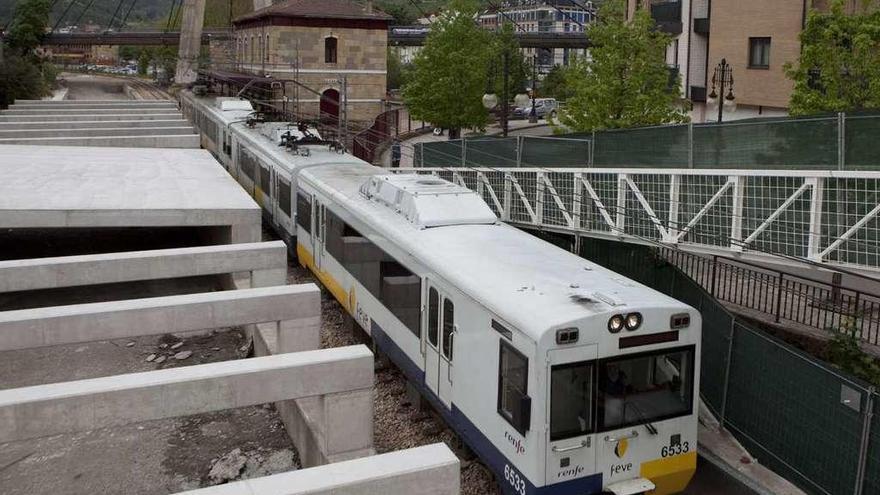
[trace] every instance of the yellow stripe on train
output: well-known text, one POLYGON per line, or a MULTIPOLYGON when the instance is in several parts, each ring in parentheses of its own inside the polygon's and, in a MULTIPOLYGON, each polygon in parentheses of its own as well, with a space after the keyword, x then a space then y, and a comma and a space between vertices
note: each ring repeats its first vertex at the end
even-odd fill
POLYGON ((327 271, 317 269, 314 262, 314 257, 303 244, 297 242, 296 250, 299 261, 301 265, 309 269, 331 293, 342 306, 351 314, 353 314, 354 304, 354 298, 353 294, 349 294, 341 284, 327 271))
POLYGON ((648 493, 652 495, 668 495, 678 493, 684 490, 696 471, 697 457, 696 451, 684 454, 642 463, 640 469, 640 476, 650 480, 654 483, 656 488, 648 493))

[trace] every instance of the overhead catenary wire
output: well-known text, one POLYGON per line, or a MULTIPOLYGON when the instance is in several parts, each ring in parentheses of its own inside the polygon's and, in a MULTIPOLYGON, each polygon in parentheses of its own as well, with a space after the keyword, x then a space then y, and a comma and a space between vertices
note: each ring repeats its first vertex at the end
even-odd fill
MULTIPOLYGON (((49 33, 53 33, 63 21, 73 6, 76 2, 76 0, 69 0, 68 4, 51 29, 49 33)), ((55 5, 53 2, 53 6, 55 5)))
POLYGON ((120 29, 124 29, 126 25, 128 19, 133 9, 137 2, 137 0, 132 0, 132 1, 125 15, 120 24, 120 29))

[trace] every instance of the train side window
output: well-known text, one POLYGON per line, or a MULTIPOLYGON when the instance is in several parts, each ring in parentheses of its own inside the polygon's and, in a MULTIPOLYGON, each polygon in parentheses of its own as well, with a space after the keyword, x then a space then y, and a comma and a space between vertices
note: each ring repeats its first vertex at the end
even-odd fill
POLYGON ((429 291, 429 295, 428 330, 428 340, 431 345, 436 348, 438 343, 439 317, 439 295, 436 289, 432 287, 429 291))
POLYGON ((453 358, 454 332, 454 304, 450 299, 444 298, 443 305, 443 328, 442 351, 444 356, 451 362, 453 358))
POLYGON ((244 175, 253 181, 255 172, 254 167, 254 160, 249 153, 245 151, 241 148, 239 148, 239 158, 240 168, 244 175))
POLYGON ((272 196, 271 191, 270 170, 261 163, 259 163, 260 173, 260 187, 263 192, 266 196, 270 197, 272 196))
POLYGON ((279 206, 284 213, 290 218, 291 212, 291 196, 290 198, 291 188, 290 183, 283 179, 279 179, 279 187, 278 198, 279 206))
POLYGON ((296 219, 297 223, 306 233, 311 234, 311 204, 310 200, 306 194, 301 191, 297 195, 297 210, 296 219))
POLYGON ((500 344, 499 375, 499 383, 497 407, 498 413, 520 433, 524 435, 529 428, 530 420, 531 399, 527 395, 528 360, 525 356, 503 340, 499 340, 500 344))

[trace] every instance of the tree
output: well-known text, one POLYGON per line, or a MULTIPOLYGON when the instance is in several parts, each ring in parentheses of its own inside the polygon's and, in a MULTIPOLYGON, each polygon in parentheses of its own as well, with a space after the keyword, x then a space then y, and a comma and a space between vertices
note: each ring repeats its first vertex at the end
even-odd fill
POLYGON ((490 34, 476 25, 474 19, 478 6, 470 0, 452 0, 447 11, 433 24, 424 46, 415 57, 412 70, 403 89, 403 98, 413 118, 427 121, 437 126, 450 129, 450 138, 455 137, 461 128, 481 128, 485 126, 488 114, 481 101, 486 89, 487 75, 487 64, 491 54, 490 34))
POLYGON ((670 37, 656 29, 652 18, 646 9, 638 9, 630 22, 625 19, 625 0, 608 0, 600 7, 599 20, 589 25, 586 32, 593 46, 590 50, 590 57, 576 59, 565 72, 565 81, 573 93, 564 112, 560 112, 560 122, 574 131, 585 132, 598 129, 621 128, 684 122, 688 119, 682 108, 678 92, 680 77, 671 78, 665 59, 666 48, 670 41, 670 37))
POLYGON ((789 109, 792 115, 802 115, 816 113, 849 111, 870 108, 880 108, 880 9, 872 9, 868 12, 847 14, 843 0, 834 0, 828 13, 810 10, 804 30, 800 33, 801 53, 798 64, 785 64, 786 75, 794 81, 794 88, 790 100, 789 109))
POLYGON ((49 16, 53 4, 51 0, 23 0, 16 6, 15 11, 6 39, 8 46, 22 55, 28 54, 34 49, 39 46, 49 21, 49 16))
POLYGON ((6 108, 17 99, 39 99, 44 93, 44 87, 42 77, 38 66, 17 55, 7 55, 0 65, 0 108, 6 108))
POLYGON ((492 91, 500 97, 504 94, 504 88, 503 61, 506 53, 508 58, 508 83, 507 94, 509 99, 525 90, 529 80, 530 68, 526 62, 515 34, 513 24, 509 22, 504 22, 501 29, 492 35, 493 40, 491 59, 489 63, 492 82, 492 91))
POLYGON ((394 89, 398 89, 402 86, 409 68, 408 64, 404 64, 402 61, 398 50, 392 47, 388 47, 387 52, 387 79, 386 86, 388 90, 394 89))
POLYGON ((565 101, 572 97, 573 93, 566 80, 566 73, 567 68, 557 64, 556 63, 546 75, 540 85, 540 91, 542 96, 551 97, 561 101, 565 101))

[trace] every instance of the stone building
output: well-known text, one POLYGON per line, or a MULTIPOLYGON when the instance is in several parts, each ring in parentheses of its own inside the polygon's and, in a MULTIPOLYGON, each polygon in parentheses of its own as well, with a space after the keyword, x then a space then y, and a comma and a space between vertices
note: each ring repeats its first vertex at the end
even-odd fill
POLYGON ((288 83, 284 85, 287 97, 298 101, 297 110, 301 115, 312 117, 319 115, 326 121, 332 121, 340 115, 340 101, 350 122, 369 122, 383 110, 386 93, 387 51, 387 30, 392 17, 374 8, 371 2, 363 4, 348 0, 289 0, 256 11, 234 20, 235 65, 239 71, 270 76, 277 80, 296 80, 299 84, 288 83), (343 78, 347 89, 342 97, 343 78))

